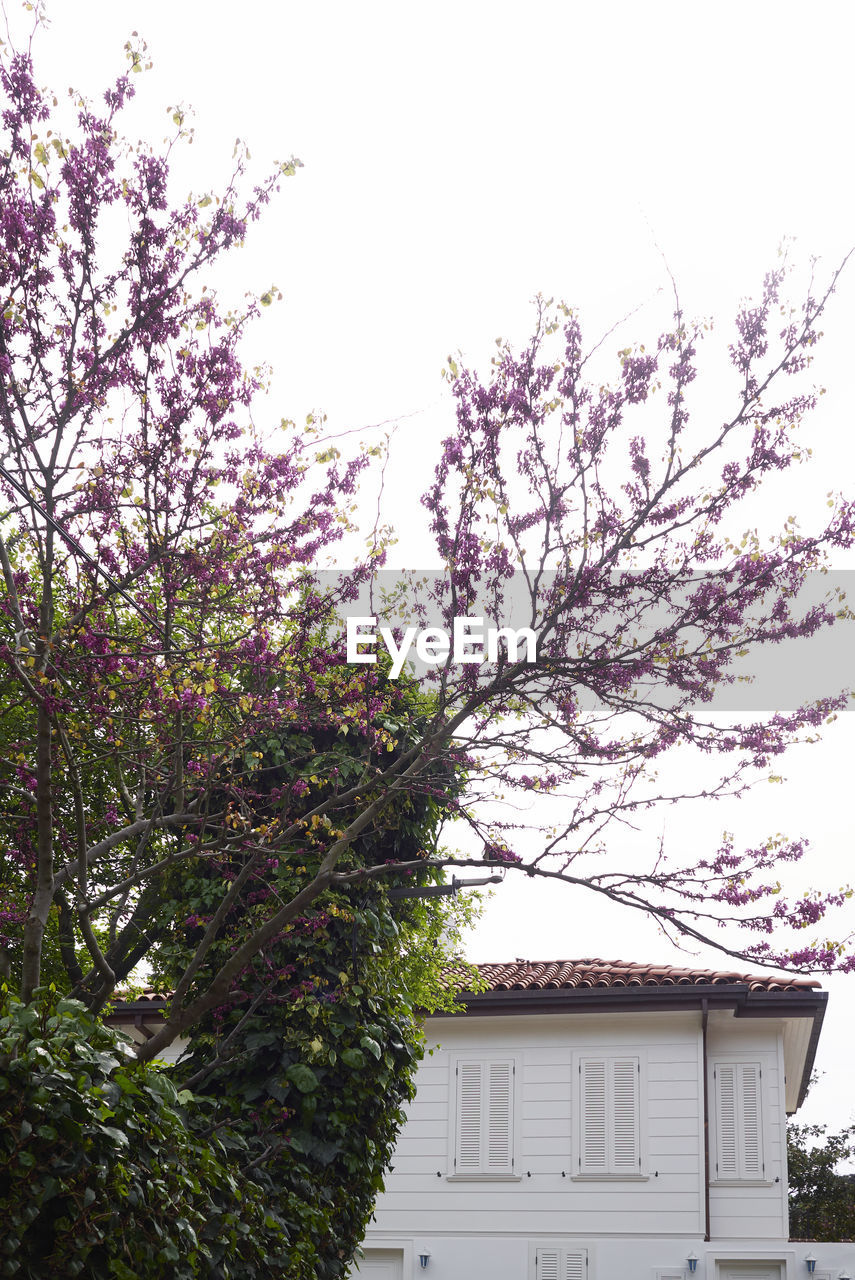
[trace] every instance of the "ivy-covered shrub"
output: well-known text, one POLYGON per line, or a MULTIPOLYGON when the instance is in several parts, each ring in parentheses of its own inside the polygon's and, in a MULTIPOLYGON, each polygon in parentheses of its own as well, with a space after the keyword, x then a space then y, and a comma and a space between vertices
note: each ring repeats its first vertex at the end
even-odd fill
MULTIPOLYGON (((455 933, 477 908, 470 902, 442 897, 391 897, 389 891, 418 892, 438 880, 436 871, 418 861, 437 846, 440 827, 460 779, 449 768, 425 777, 423 791, 400 796, 340 860, 339 870, 375 867, 397 861, 411 864, 406 872, 338 885, 283 929, 239 975, 225 1001, 198 1024, 175 1074, 194 1091, 210 1125, 245 1141, 253 1175, 289 1229, 287 1280, 337 1280, 344 1275, 364 1234, 404 1117, 403 1106, 413 1096, 415 1069, 424 1049, 420 1011, 456 1007, 443 964, 451 958, 455 933)), ((311 733, 291 730, 259 744, 258 754, 234 769, 230 784, 258 820, 276 824, 286 794, 291 816, 299 795, 307 813, 332 786, 351 786, 357 778, 368 790, 375 747, 355 733, 327 732, 315 726, 311 733)), ((325 827, 308 819, 293 847, 267 862, 246 903, 225 917, 198 976, 200 987, 234 949, 252 916, 257 924, 280 902, 290 900, 315 874, 328 842, 325 827)), ((173 986, 199 937, 227 892, 238 867, 208 857, 175 878, 175 898, 163 900, 163 914, 172 916, 156 952, 157 975, 165 988, 173 986)), ((401 750, 421 708, 416 690, 398 689, 398 719, 389 711, 383 723, 385 755, 401 750)), ((335 824, 345 826, 348 814, 344 807, 335 824)), ((460 986, 471 974, 461 966, 460 986)))
MULTIPOLYGON (((438 881, 429 859, 459 785, 459 771, 446 765, 427 768, 419 787, 395 797, 337 863, 345 877, 291 922, 237 976, 222 1003, 194 1027, 188 1052, 174 1068, 142 1065, 127 1041, 78 1004, 47 988, 27 1007, 4 995, 0 1003, 0 1274, 23 1277, 207 1280, 340 1280, 363 1235, 393 1150, 423 1044, 418 1010, 453 1007, 443 966, 454 954, 456 932, 474 912, 472 902, 409 896, 438 881)), ((192 982, 200 992, 245 935, 312 880, 334 834, 351 817, 347 797, 356 785, 368 797, 379 764, 405 749, 412 726, 429 712, 419 693, 398 682, 379 729, 326 725, 321 696, 313 726, 288 727, 222 766, 222 792, 215 801, 258 838, 304 815, 292 844, 259 863, 245 896, 223 917, 192 982), (342 790, 342 806, 320 820, 312 812, 319 797, 342 790)), ((234 850, 221 856, 182 860, 167 878, 139 891, 150 899, 148 978, 165 991, 175 987, 242 864, 234 850)))
POLYGON ((239 1170, 248 1158, 237 1137, 200 1132, 193 1094, 177 1091, 167 1070, 138 1063, 127 1039, 92 1017, 81 1005, 42 988, 29 1006, 12 999, 3 987, 0 1012, 0 1274, 29 1280, 81 1276, 88 1280, 181 1280, 202 1276, 252 1280, 256 1277, 287 1274, 288 1232, 257 1186, 239 1170))
POLYGON ((212 1124, 226 1126, 246 1142, 257 1180, 290 1230, 288 1280, 330 1280, 343 1275, 364 1233, 403 1119, 402 1104, 412 1097, 415 1067, 422 1053, 422 1036, 410 1002, 382 963, 397 931, 390 912, 369 907, 318 913, 290 932, 242 981, 240 996, 205 1022, 176 1070, 193 1082, 212 1124))

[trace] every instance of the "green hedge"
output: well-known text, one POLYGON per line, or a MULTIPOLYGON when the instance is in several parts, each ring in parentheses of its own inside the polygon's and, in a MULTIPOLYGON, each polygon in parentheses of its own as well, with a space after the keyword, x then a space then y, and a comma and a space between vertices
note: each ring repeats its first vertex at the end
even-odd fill
POLYGON ((176 1090, 166 1071, 137 1062, 126 1038, 97 1021, 81 1005, 42 988, 26 1007, 10 997, 4 986, 0 998, 0 1274, 38 1280, 46 1276, 126 1280, 178 1280, 202 1276, 249 1280, 287 1271, 289 1229, 263 1201, 263 1191, 239 1171, 243 1156, 238 1138, 193 1132, 194 1096, 176 1090))

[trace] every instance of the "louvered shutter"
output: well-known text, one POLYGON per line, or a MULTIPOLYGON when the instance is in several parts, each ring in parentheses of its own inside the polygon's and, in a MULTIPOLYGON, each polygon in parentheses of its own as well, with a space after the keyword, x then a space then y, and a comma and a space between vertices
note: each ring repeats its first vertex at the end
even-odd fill
POLYGON ((761 1071, 759 1063, 716 1063, 714 1068, 716 1109, 716 1176, 720 1179, 749 1179, 763 1177, 763 1166, 761 1106, 761 1071))
POLYGON ((542 1249, 537 1251, 536 1260, 537 1280, 561 1280, 560 1271, 560 1249, 542 1249))
POLYGON ((512 1173, 513 1161, 513 1094, 514 1084, 512 1061, 494 1061, 486 1064, 487 1090, 485 1171, 493 1173, 512 1173))
POLYGON ((600 1058, 583 1058, 580 1062, 580 1170, 586 1173, 607 1173, 608 1138, 607 1129, 607 1060, 600 1058))
POLYGON ((457 1064, 457 1094, 455 1172, 459 1174, 501 1174, 513 1172, 514 1092, 514 1060, 460 1060, 457 1064))
POLYGON ((721 1178, 737 1178, 739 1169, 737 1139, 737 1097, 736 1064, 718 1064, 715 1068, 716 1125, 716 1177, 721 1178))
POLYGON ((562 1280, 585 1280, 585 1275, 587 1263, 587 1254, 583 1251, 564 1251, 564 1264, 562 1280))
POLYGON ((762 1143, 761 1112, 761 1072, 759 1064, 740 1064, 741 1131, 743 1148, 742 1155, 742 1178, 762 1178, 764 1170, 762 1143))
POLYGON ((612 1117, 610 1140, 610 1152, 611 1168, 614 1173, 638 1173, 640 1168, 639 1129, 639 1065, 638 1058, 613 1058, 609 1063, 611 1078, 612 1117))
POLYGON ((536 1272, 537 1280, 585 1280, 587 1264, 587 1251, 548 1247, 536 1249, 536 1272))
POLYGON ((455 1172, 480 1172, 481 1162, 481 1145, 483 1088, 482 1083, 483 1064, 478 1061, 460 1061, 457 1066, 457 1103, 455 1172))
POLYGON ((639 1060, 635 1057, 611 1058, 585 1058, 580 1059, 580 1172, 591 1174, 638 1174, 640 1166, 639 1112, 639 1060))

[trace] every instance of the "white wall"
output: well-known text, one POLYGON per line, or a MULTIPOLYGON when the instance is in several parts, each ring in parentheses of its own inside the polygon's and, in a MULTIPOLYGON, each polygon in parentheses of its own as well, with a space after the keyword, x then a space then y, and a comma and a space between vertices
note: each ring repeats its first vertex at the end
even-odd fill
POLYGON ((383 1232, 514 1231, 527 1235, 556 1232, 597 1236, 612 1234, 695 1234, 703 1232, 703 1138, 700 1095, 700 1018, 694 1013, 650 1014, 639 1015, 479 1017, 430 1020, 429 1035, 436 1047, 419 1069, 416 1097, 396 1150, 386 1192, 377 1199, 376 1223, 383 1232), (449 1181, 453 1157, 448 1117, 454 1101, 451 1063, 456 1052, 473 1052, 518 1056, 518 1182, 449 1181), (574 1145, 577 1137, 576 1100, 572 1077, 575 1052, 639 1053, 642 1060, 642 1180, 599 1181, 579 1178, 574 1145))
MULTIPOLYGON (((728 1264, 754 1263, 756 1268, 765 1263, 760 1275, 770 1274, 781 1280, 802 1280, 807 1274, 804 1259, 811 1250, 818 1260, 814 1280, 835 1280, 845 1267, 855 1276, 855 1245, 772 1243, 765 1245, 730 1239, 707 1244, 696 1238, 611 1237, 600 1240, 572 1238, 568 1243, 585 1246, 588 1254, 587 1280, 688 1280, 687 1259, 691 1251, 699 1259, 695 1280, 723 1280, 729 1273, 728 1264)), ((400 1275, 409 1280, 537 1280, 532 1263, 534 1241, 499 1230, 486 1234, 462 1236, 446 1233, 397 1237, 371 1229, 366 1237, 365 1248, 396 1249, 401 1253, 400 1275), (423 1271, 419 1265, 419 1252, 430 1252, 428 1267, 423 1271)), ((560 1242, 561 1236, 540 1238, 546 1245, 560 1242)))
MULTIPOLYGON (((613 1236, 702 1239, 704 1231, 704 1153, 701 1020, 696 1011, 634 1014, 497 1016, 430 1019, 428 1035, 433 1051, 419 1067, 416 1098, 411 1105, 375 1215, 375 1230, 387 1235, 512 1234, 522 1239, 553 1233, 596 1239, 613 1236), (579 1178, 576 1144, 578 1138, 576 1053, 593 1052, 639 1054, 642 1064, 642 1166, 639 1180, 596 1180, 579 1178), (454 1105, 453 1058, 462 1052, 517 1057, 516 1180, 493 1181, 453 1178, 453 1133, 449 1118, 454 1105)), ((781 1026, 773 1020, 739 1019, 723 1013, 710 1017, 708 1040, 711 1124, 715 1124, 712 1062, 747 1059, 762 1062, 764 1177, 755 1183, 716 1183, 714 1167, 710 1192, 710 1232, 713 1240, 787 1240, 785 1127, 781 1026)))
POLYGON ((784 1107, 784 1082, 781 1029, 778 1023, 761 1019, 739 1019, 726 1015, 713 1014, 710 1019, 708 1039, 709 1087, 711 1101, 714 1097, 712 1073, 715 1060, 753 1060, 762 1064, 762 1115, 765 1170, 762 1182, 716 1185, 714 1165, 711 1171, 710 1204, 712 1237, 786 1238, 788 1232, 786 1146, 786 1117, 784 1107))

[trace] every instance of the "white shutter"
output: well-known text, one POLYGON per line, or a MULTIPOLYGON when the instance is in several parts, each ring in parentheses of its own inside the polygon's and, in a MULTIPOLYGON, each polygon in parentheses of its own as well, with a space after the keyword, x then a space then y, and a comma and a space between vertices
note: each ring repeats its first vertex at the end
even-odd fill
POLYGON ((611 1165, 612 1172, 638 1174, 640 1169, 639 1118, 639 1063, 637 1057, 612 1059, 609 1063, 612 1089, 611 1165))
POLYGON ((514 1063, 511 1059, 490 1061, 474 1060, 459 1060, 456 1069, 456 1131, 454 1172, 458 1174, 509 1174, 513 1172, 514 1094, 514 1063))
POLYGON ((483 1092, 482 1085, 483 1064, 477 1061, 460 1061, 457 1065, 457 1106, 455 1173, 480 1172, 481 1162, 481 1119, 483 1092))
POLYGON ((585 1280, 587 1265, 587 1250, 574 1250, 557 1247, 537 1248, 536 1255, 536 1280, 585 1280))
POLYGON ((486 1110, 486 1145, 484 1170, 493 1173, 511 1173, 513 1168, 513 1103, 514 1077, 512 1061, 494 1061, 486 1064, 487 1087, 486 1110))
POLYGON ((580 1061, 580 1172, 590 1174, 638 1174, 640 1170, 640 1112, 639 1061, 637 1057, 606 1058, 582 1057, 580 1061))
POLYGON ((561 1280, 560 1269, 560 1261, 561 1251, 557 1249, 538 1249, 536 1257, 536 1264, 537 1280, 561 1280))
POLYGON ((763 1168, 761 1097, 761 1069, 758 1063, 719 1063, 714 1065, 716 1113, 716 1177, 720 1179, 756 1179, 763 1176, 763 1168))
POLYGON ((764 1170, 762 1145, 761 1110, 761 1072, 759 1064, 747 1063, 739 1065, 740 1083, 742 1154, 742 1167, 741 1176, 745 1178, 762 1178, 764 1170))
POLYGON ((737 1137, 737 1094, 736 1065, 719 1063, 715 1067, 716 1127, 716 1178, 738 1178, 739 1172, 737 1137))
POLYGON ((585 1275, 587 1263, 587 1256, 586 1251, 564 1251, 564 1266, 561 1280, 585 1280, 585 1275))
POLYGON ((607 1060, 600 1058, 582 1058, 580 1062, 580 1168, 583 1173, 608 1173, 607 1096, 607 1060))

